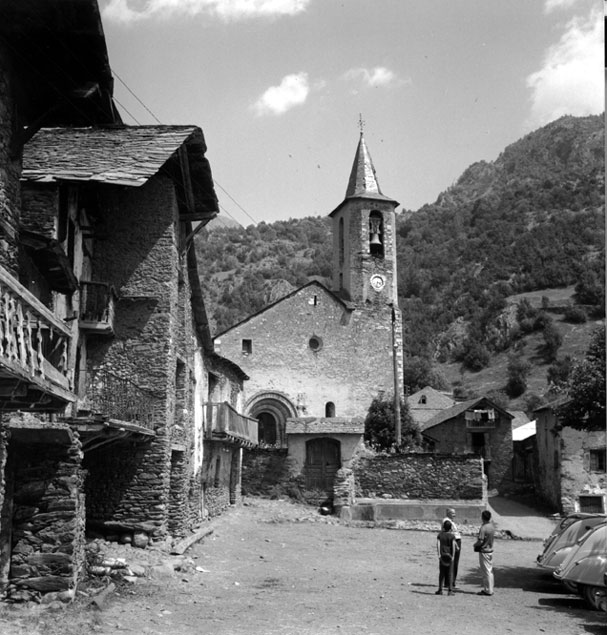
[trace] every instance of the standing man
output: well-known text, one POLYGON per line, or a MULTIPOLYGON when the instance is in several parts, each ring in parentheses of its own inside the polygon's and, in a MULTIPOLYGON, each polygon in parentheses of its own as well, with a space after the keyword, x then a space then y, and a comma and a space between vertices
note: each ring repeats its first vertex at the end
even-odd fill
POLYGON ((482 524, 479 530, 477 540, 474 544, 474 550, 479 553, 479 563, 482 581, 482 590, 477 594, 483 596, 492 596, 494 592, 493 557, 493 547, 495 528, 491 520, 491 512, 486 510, 481 513, 482 524))
POLYGON ((456 513, 453 508, 448 508, 446 511, 446 515, 442 522, 443 527, 446 520, 450 521, 452 534, 454 534, 457 547, 454 557, 452 573, 453 573, 453 577, 452 584, 453 588, 457 588, 457 584, 456 584, 458 572, 458 567, 461 550, 461 534, 454 520, 456 513))

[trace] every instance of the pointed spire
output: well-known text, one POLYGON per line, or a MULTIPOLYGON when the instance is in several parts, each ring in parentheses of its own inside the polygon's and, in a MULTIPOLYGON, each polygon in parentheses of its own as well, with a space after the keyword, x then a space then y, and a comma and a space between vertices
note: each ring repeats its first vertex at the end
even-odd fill
POLYGON ((348 184, 346 193, 346 197, 371 195, 373 196, 382 195, 377 179, 375 169, 369 152, 365 142, 362 129, 348 184))

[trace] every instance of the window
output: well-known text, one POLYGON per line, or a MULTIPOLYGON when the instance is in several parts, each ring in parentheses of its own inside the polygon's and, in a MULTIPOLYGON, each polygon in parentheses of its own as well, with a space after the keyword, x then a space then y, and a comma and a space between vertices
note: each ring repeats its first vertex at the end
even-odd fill
POLYGON ((342 216, 339 221, 339 266, 343 265, 344 261, 345 248, 344 247, 344 220, 342 216))
POLYGON ((595 496, 586 495, 582 496, 579 496, 579 508, 580 512, 589 513, 603 513, 604 511, 603 499, 602 496, 595 496))
POLYGON ((332 402, 327 402, 325 406, 325 417, 330 418, 335 417, 335 404, 332 402))
POLYGON ((427 403, 427 399, 426 395, 422 395, 417 403, 425 405, 427 403))
POLYGON ((308 344, 310 349, 314 352, 317 352, 321 350, 322 346, 322 339, 316 336, 312 336, 309 340, 308 344))
POLYGON ((252 353, 252 340, 250 339, 243 339, 242 342, 242 354, 245 355, 251 355, 252 353))
POLYGON ((607 449, 603 448, 599 449, 591 449, 589 452, 589 463, 590 471, 594 472, 598 472, 605 473, 607 468, 606 461, 607 453, 607 449))

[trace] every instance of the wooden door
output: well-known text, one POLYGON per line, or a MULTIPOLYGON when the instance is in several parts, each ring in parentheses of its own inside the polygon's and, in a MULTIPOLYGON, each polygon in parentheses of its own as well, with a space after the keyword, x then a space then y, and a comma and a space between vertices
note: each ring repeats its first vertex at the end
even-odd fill
POLYGON ((337 471, 341 466, 341 459, 340 442, 333 439, 325 438, 320 438, 311 440, 306 443, 306 464, 305 468, 306 486, 307 490, 320 490, 332 497, 334 478, 337 471))

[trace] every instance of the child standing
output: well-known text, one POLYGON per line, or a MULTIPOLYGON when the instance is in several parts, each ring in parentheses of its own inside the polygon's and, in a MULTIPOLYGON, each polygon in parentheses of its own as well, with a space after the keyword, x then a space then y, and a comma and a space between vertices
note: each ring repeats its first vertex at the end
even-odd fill
POLYGON ((448 595, 454 595, 452 582, 453 578, 453 564, 457 547, 455 536, 452 530, 452 524, 450 520, 445 520, 441 531, 437 537, 437 547, 439 559, 439 586, 436 595, 442 595, 443 591, 443 585, 447 586, 448 595))

